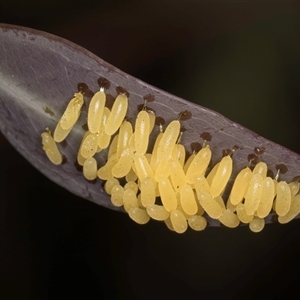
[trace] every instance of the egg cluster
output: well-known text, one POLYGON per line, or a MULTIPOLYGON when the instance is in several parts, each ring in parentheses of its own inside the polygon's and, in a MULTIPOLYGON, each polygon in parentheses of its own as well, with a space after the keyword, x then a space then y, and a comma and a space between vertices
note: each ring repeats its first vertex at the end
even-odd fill
MULTIPOLYGON (((151 219, 165 222, 168 228, 178 233, 183 233, 189 227, 197 231, 203 230, 207 225, 207 216, 218 221, 229 228, 237 227, 241 223, 248 224, 251 231, 258 232, 262 230, 265 224, 265 218, 272 212, 276 212, 279 223, 287 223, 298 215, 300 211, 299 181, 294 181, 288 184, 284 181, 278 181, 279 172, 274 178, 267 176, 267 165, 260 160, 251 171, 250 165, 241 170, 235 179, 227 201, 222 196, 232 173, 234 153, 235 149, 229 152, 207 173, 207 169, 210 163, 212 154, 208 141, 203 140, 202 150, 192 153, 186 160, 186 150, 180 142, 182 133, 181 129, 180 118, 169 123, 165 129, 160 124, 160 131, 155 140, 153 148, 149 148, 149 137, 155 125, 156 118, 155 113, 147 108, 147 101, 137 115, 134 126, 125 118, 128 107, 128 98, 126 93, 120 93, 116 98, 110 111, 106 104, 106 96, 104 87, 93 96, 88 107, 87 122, 88 129, 84 135, 78 151, 77 160, 78 164, 82 166, 84 177, 88 180, 95 180, 99 178, 105 182, 105 190, 111 197, 112 204, 119 207, 123 206, 131 219, 140 224, 145 224, 151 219), (108 155, 106 164, 99 167, 94 154, 107 148, 108 155)), ((42 135, 43 148, 51 162, 58 165, 62 162, 62 156, 59 151, 56 144, 63 141, 68 135, 79 117, 84 101, 82 92, 78 92, 70 102, 56 127, 52 138, 49 128, 42 135)))

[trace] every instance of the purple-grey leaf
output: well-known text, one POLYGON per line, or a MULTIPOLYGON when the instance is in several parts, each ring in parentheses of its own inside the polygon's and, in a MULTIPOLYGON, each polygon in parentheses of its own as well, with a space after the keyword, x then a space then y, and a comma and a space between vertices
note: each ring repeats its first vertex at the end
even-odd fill
MULTIPOLYGON (((154 96, 155 102, 149 103, 149 107, 167 122, 177 118, 179 113, 183 111, 192 111, 192 118, 181 122, 185 130, 182 139, 187 151, 191 152, 191 143, 202 143, 201 135, 208 132, 212 138, 209 143, 213 154, 211 167, 219 161, 224 150, 237 148, 233 156, 234 164, 234 170, 226 192, 224 198, 228 198, 228 191, 237 173, 249 163, 249 155, 257 155, 257 149, 264 149, 263 160, 267 163, 269 170, 276 174, 279 165, 284 165, 288 172, 280 174, 280 179, 289 182, 300 173, 300 156, 293 152, 260 136, 217 113, 204 107, 179 98, 128 75, 102 60, 85 49, 59 37, 43 32, 11 25, 0 24, 0 130, 17 150, 33 165, 50 179, 77 195, 111 209, 118 209, 113 206, 104 190, 100 179, 95 183, 87 182, 75 165, 79 144, 84 133, 82 126, 86 123, 86 109, 84 109, 79 120, 69 136, 66 142, 59 146, 66 159, 66 163, 60 166, 56 166, 50 163, 42 149, 40 134, 48 127, 53 131, 68 102, 72 97, 79 83, 84 83, 94 92, 100 88, 97 82, 99 77, 104 77, 111 83, 107 92, 113 96, 117 96, 116 87, 120 86, 126 89, 130 95, 130 104, 127 116, 129 120, 134 120, 137 113, 138 105, 142 104, 144 96, 150 94, 154 96)), ((98 157, 99 165, 104 164, 106 157, 102 151, 98 157)), ((218 222, 211 221, 208 225, 219 226, 218 222)), ((155 137, 155 133, 152 137, 152 144, 155 137)), ((272 219, 269 215, 267 222, 272 219)))

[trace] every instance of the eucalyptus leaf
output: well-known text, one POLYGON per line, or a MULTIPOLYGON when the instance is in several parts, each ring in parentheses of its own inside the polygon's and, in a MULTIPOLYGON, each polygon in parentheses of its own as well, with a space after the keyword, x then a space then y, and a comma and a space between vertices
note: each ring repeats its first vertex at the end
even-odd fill
MULTIPOLYGON (((300 173, 300 156, 293 152, 258 135, 236 123, 229 120, 218 113, 194 103, 186 101, 141 81, 119 70, 81 47, 61 38, 41 31, 10 25, 0 24, 0 130, 17 150, 33 165, 41 172, 50 179, 73 193, 107 208, 121 210, 113 206, 103 188, 103 183, 99 180, 92 182, 86 181, 76 166, 76 160, 78 148, 85 130, 87 111, 87 105, 83 110, 80 118, 65 142, 58 146, 66 158, 66 162, 60 166, 52 165, 42 149, 40 134, 48 127, 53 131, 59 119, 68 103, 77 89, 79 83, 85 83, 91 91, 95 92, 100 89, 97 81, 100 76, 106 78, 110 83, 107 93, 116 98, 116 87, 121 86, 129 92, 129 109, 127 115, 128 120, 134 121, 137 113, 137 107, 143 103, 144 96, 151 94, 155 100, 148 105, 153 110, 168 123, 177 118, 179 113, 183 111, 192 112, 192 118, 181 122, 185 130, 181 141, 185 146, 187 151, 191 152, 191 143, 197 142, 202 143, 201 134, 208 133, 213 137, 209 143, 213 154, 211 167, 219 161, 224 150, 237 148, 234 154, 234 170, 229 183, 229 188, 225 191, 224 198, 228 198, 228 191, 237 173, 249 163, 249 155, 255 154, 255 148, 264 149, 263 158, 272 172, 276 175, 278 165, 285 165, 288 171, 280 174, 280 179, 289 182, 300 173)), ((97 157, 99 165, 103 165, 106 160, 106 151, 100 152, 97 157)), ((209 221, 209 225, 218 226, 218 222, 209 221)), ((87 104, 90 98, 84 97, 87 104)), ((272 215, 266 221, 271 222, 272 215)), ((160 129, 156 126, 156 133, 160 129)))

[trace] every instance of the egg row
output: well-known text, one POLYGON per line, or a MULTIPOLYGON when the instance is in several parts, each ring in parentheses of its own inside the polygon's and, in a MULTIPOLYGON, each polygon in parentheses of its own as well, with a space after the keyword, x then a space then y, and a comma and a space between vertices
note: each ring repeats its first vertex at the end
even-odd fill
MULTIPOLYGON (((105 191, 110 194, 113 205, 122 206, 132 219, 141 225, 148 222, 150 218, 165 222, 169 229, 182 233, 186 231, 188 226, 195 230, 203 230, 207 224, 206 216, 218 220, 224 225, 231 228, 237 227, 241 222, 247 224, 252 231, 257 232, 262 230, 265 223, 264 219, 273 211, 278 215, 278 222, 283 223, 288 222, 300 213, 299 182, 288 183, 267 176, 267 165, 263 162, 259 162, 252 171, 249 166, 242 169, 235 179, 226 206, 222 195, 231 176, 233 166, 234 148, 229 154, 225 156, 206 175, 211 159, 212 153, 207 141, 203 140, 203 148, 186 159, 186 150, 180 142, 181 136, 181 129, 180 120, 175 120, 169 123, 165 130, 160 125, 160 132, 156 137, 153 149, 149 149, 149 137, 154 127, 155 121, 155 113, 147 109, 146 102, 136 118, 134 126, 125 119, 128 107, 128 99, 126 94, 119 94, 115 100, 111 110, 105 106, 106 102, 106 95, 103 87, 91 99, 88 109, 87 122, 88 130, 84 135, 80 146, 78 150, 77 161, 83 168, 83 175, 88 180, 94 180, 99 178, 105 182, 105 191), (99 168, 95 154, 108 147, 107 163, 99 168)), ((42 134, 43 148, 49 158, 54 164, 62 163, 62 157, 55 142, 60 142, 65 139, 78 119, 84 102, 82 93, 75 93, 74 97, 70 102, 56 127, 52 138, 49 129, 42 134)))

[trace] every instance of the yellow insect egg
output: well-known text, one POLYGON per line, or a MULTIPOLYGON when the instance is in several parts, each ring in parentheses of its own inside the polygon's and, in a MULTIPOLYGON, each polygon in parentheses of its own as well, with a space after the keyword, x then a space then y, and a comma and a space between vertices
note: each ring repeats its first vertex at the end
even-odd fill
POLYGON ((256 165, 253 170, 253 174, 259 173, 258 174, 262 175, 263 178, 265 178, 267 174, 267 167, 266 163, 262 162, 260 162, 257 164, 256 165))
POLYGON ((137 176, 133 169, 131 169, 127 175, 125 177, 126 182, 130 182, 133 181, 133 182, 137 180, 137 176))
POLYGON ((136 135, 132 134, 130 140, 129 138, 129 142, 128 147, 130 147, 134 149, 135 145, 135 136, 136 135))
POLYGON ((173 120, 167 127, 159 143, 157 150, 157 157, 158 157, 160 161, 162 161, 169 157, 173 150, 179 135, 180 131, 180 122, 177 120, 173 120))
POLYGON ((117 144, 117 153, 118 157, 120 157, 122 152, 127 148, 129 147, 129 142, 133 134, 133 129, 131 123, 125 120, 121 125, 120 128, 119 132, 119 136, 117 144))
POLYGON ((141 202, 141 194, 140 192, 137 196, 138 201, 139 205, 140 208, 144 208, 144 207, 141 202))
MULTIPOLYGON (((97 153, 101 152, 103 149, 98 146, 96 152, 97 153)), ((98 141, 99 143, 99 139, 98 137, 98 141)))
POLYGON ((255 175, 254 173, 250 181, 247 191, 245 195, 245 210, 248 215, 254 215, 258 207, 261 200, 263 187, 263 178, 261 174, 260 173, 256 173, 255 175))
POLYGON ((218 196, 222 193, 226 186, 231 175, 232 171, 232 159, 229 155, 224 157, 223 157, 218 168, 211 185, 211 195, 214 197, 218 196))
POLYGON ((97 178, 97 162, 95 158, 93 157, 89 157, 84 161, 83 168, 83 174, 85 178, 89 180, 93 180, 97 178))
POLYGON ((172 158, 176 160, 180 163, 180 164, 183 169, 185 161, 186 153, 184 146, 181 144, 175 144, 174 149, 172 154, 172 158))
POLYGON ((111 195, 111 191, 112 189, 115 185, 119 185, 119 183, 118 179, 111 177, 113 178, 109 178, 105 183, 104 188, 107 194, 111 195))
POLYGON ((188 224, 190 228, 196 231, 201 231, 205 229, 207 225, 207 222, 205 218, 199 215, 193 215, 188 218, 188 224))
POLYGON ((112 175, 117 178, 121 178, 126 176, 128 174, 132 167, 133 161, 133 150, 134 149, 128 148, 124 150, 123 151, 119 159, 118 158, 118 162, 113 166, 112 171, 112 175))
POLYGON ((174 160, 173 157, 170 161, 170 166, 169 164, 170 170, 170 176, 172 184, 173 187, 176 192, 180 192, 181 188, 186 185, 186 177, 182 167, 178 160, 174 160))
POLYGON ((186 214, 191 215, 189 216, 197 214, 198 208, 194 193, 190 185, 186 184, 180 189, 180 200, 182 208, 186 214))
POLYGON ((236 212, 238 217, 241 222, 246 224, 251 222, 253 219, 254 215, 247 215, 247 214, 245 210, 245 205, 243 203, 239 203, 241 204, 238 204, 236 208, 236 212))
POLYGON ((189 157, 185 163, 183 168, 185 173, 187 173, 187 171, 189 168, 196 155, 196 153, 192 153, 189 157))
POLYGON ((170 219, 170 217, 165 220, 164 221, 164 222, 169 230, 174 231, 174 229, 172 223, 170 219))
POLYGON ((186 174, 187 182, 190 184, 192 184, 197 174, 198 175, 204 174, 208 166, 211 159, 211 151, 209 145, 207 145, 207 146, 201 149, 196 155, 187 170, 186 174))
POLYGON ((186 213, 182 207, 180 196, 180 193, 176 193, 177 203, 177 207, 176 209, 182 212, 186 220, 190 217, 190 215, 186 213))
POLYGON ((124 204, 123 200, 124 188, 120 185, 116 185, 112 187, 111 192, 111 201, 114 206, 120 207, 124 204))
POLYGON ((229 200, 226 202, 226 209, 232 212, 235 212, 236 210, 237 205, 233 205, 229 200))
POLYGON ((157 137, 155 141, 150 162, 151 169, 152 169, 155 174, 155 172, 159 163, 159 158, 157 154, 158 146, 163 135, 163 132, 160 132, 157 137))
POLYGON ((204 191, 200 191, 202 192, 197 193, 198 200, 205 211, 211 218, 215 219, 219 219, 222 214, 222 208, 218 202, 208 193, 204 191))
POLYGON ((58 123, 59 123, 62 129, 67 130, 72 128, 78 119, 79 117, 81 108, 84 102, 83 96, 80 92, 74 94, 74 98, 70 101, 66 109, 58 123))
POLYGON ((71 131, 72 129, 72 127, 66 130, 61 127, 60 123, 58 123, 54 131, 53 137, 56 142, 59 143, 66 139, 66 138, 71 131))
POLYGON ((172 156, 169 156, 169 157, 159 162, 159 163, 156 169, 155 174, 155 181, 158 182, 163 178, 166 178, 170 176, 171 170, 171 162, 170 157, 172 156))
POLYGON ((235 180, 229 197, 231 204, 236 205, 237 205, 242 202, 243 199, 245 195, 249 184, 252 177, 252 172, 250 168, 246 167, 240 171, 235 180))
POLYGON ((288 184, 290 188, 291 192, 291 196, 293 197, 297 195, 299 191, 300 186, 299 182, 295 181, 291 182, 288 184))
POLYGON ((152 205, 154 204, 156 199, 156 195, 155 186, 153 182, 150 178, 147 178, 142 181, 141 182, 141 188, 140 186, 141 194, 141 202, 144 207, 147 207, 148 205, 152 205))
POLYGON ((124 94, 119 94, 115 100, 115 101, 111 110, 111 112, 107 120, 106 126, 105 129, 106 134, 111 135, 113 135, 119 128, 124 119, 127 112, 128 106, 128 99, 126 95, 124 94))
POLYGON ((114 154, 116 154, 117 158, 118 157, 120 156, 117 156, 117 143, 118 145, 119 134, 118 134, 116 135, 115 135, 108 150, 108 159, 114 154))
POLYGON ((152 204, 153 205, 148 205, 146 208, 148 215, 153 219, 159 221, 163 221, 169 218, 170 214, 164 207, 160 205, 152 204))
POLYGON ((108 179, 113 177, 112 173, 112 169, 117 162, 118 161, 116 152, 114 153, 108 160, 106 164, 100 168, 98 169, 97 174, 98 177, 103 180, 108 180, 108 179))
POLYGON ((258 217, 262 218, 266 218, 264 217, 268 216, 272 209, 273 203, 275 196, 275 190, 274 183, 273 179, 269 177, 265 177, 263 181, 263 187, 261 200, 258 207, 257 212, 256 212, 258 217))
POLYGON ((155 181, 153 172, 145 156, 145 155, 140 154, 136 153, 134 155, 134 166, 136 170, 136 174, 138 175, 138 179, 143 182, 146 178, 150 178, 154 183, 155 181))
POLYGON ((123 195, 123 202, 124 208, 126 212, 129 212, 130 209, 135 207, 139 207, 139 204, 135 191, 130 189, 125 189, 123 195))
POLYGON ((144 209, 137 207, 133 207, 135 208, 131 208, 128 212, 130 218, 137 223, 142 225, 148 223, 150 219, 149 215, 148 214, 145 209, 144 209))
POLYGON ((149 164, 150 164, 151 159, 152 155, 151 153, 145 153, 145 156, 149 164))
POLYGON ((255 217, 254 217, 252 221, 249 223, 249 227, 251 231, 256 233, 262 231, 265 225, 265 220, 261 218, 255 217))
POLYGON ((176 209, 177 207, 177 198, 175 192, 172 187, 170 180, 167 178, 163 178, 163 179, 159 181, 158 186, 159 192, 161 199, 163 205, 165 209, 169 212, 170 212, 176 209))
POLYGON ((89 133, 89 131, 86 131, 81 142, 77 155, 77 161, 79 165, 83 166, 84 162, 87 159, 85 158, 81 155, 81 152, 82 144, 86 137, 89 133))
POLYGON ((134 138, 134 142, 135 146, 134 147, 136 152, 140 154, 144 154, 147 152, 150 130, 150 121, 149 114, 147 111, 143 110, 138 113, 135 124, 134 138))
MULTIPOLYGON (((197 202, 198 209, 196 215, 202 216, 205 212, 202 206, 201 206, 199 201, 195 201, 197 202)), ((197 194, 194 192, 195 198, 196 199, 198 200, 197 194)))
POLYGON ((214 197, 215 201, 219 204, 222 209, 225 209, 225 204, 223 199, 222 196, 218 195, 220 196, 214 197))
POLYGON ((110 113, 110 110, 106 107, 104 107, 101 123, 100 128, 98 134, 98 147, 102 149, 106 149, 109 145, 111 138, 111 136, 106 134, 105 131, 105 127, 107 120, 108 117, 110 113))
POLYGON ((100 130, 100 126, 102 121, 103 114, 106 101, 106 96, 103 88, 100 88, 100 91, 96 92, 92 98, 90 102, 88 111, 87 120, 88 128, 91 133, 96 133, 100 130))
POLYGON ((91 133, 87 134, 82 142, 81 146, 80 153, 83 158, 87 158, 91 157, 96 153, 98 146, 98 135, 94 133, 91 133))
POLYGON ((178 210, 172 210, 170 214, 170 218, 172 225, 173 228, 175 232, 180 233, 184 233, 187 229, 187 222, 183 214, 183 213, 178 210))
POLYGON ((194 188, 195 186, 196 193, 200 193, 200 192, 204 191, 208 193, 210 193, 210 187, 208 183, 206 178, 205 178, 203 174, 199 175, 196 175, 194 182, 194 188))
POLYGON ((291 203, 291 193, 289 185, 284 181, 280 181, 276 186, 276 199, 275 210, 278 216, 283 216, 287 214, 290 209, 291 203))
POLYGON ((282 224, 288 223, 289 222, 297 216, 300 212, 300 194, 296 195, 297 196, 292 197, 290 209, 284 216, 279 216, 278 218, 278 222, 282 224))
POLYGON ((134 191, 136 195, 138 191, 138 186, 136 182, 134 181, 129 181, 125 184, 124 189, 127 190, 125 189, 130 189, 134 191))
POLYGON ((48 158, 53 164, 58 165, 62 163, 62 155, 58 149, 58 148, 53 138, 49 129, 45 129, 47 130, 41 134, 42 140, 43 149, 45 152, 48 158))
POLYGON ((147 111, 149 115, 150 125, 149 130, 149 134, 151 133, 154 127, 156 118, 155 113, 151 110, 149 110, 147 111))
POLYGON ((206 179, 208 183, 210 187, 211 185, 213 180, 216 174, 220 164, 220 162, 218 162, 211 170, 208 174, 206 178, 206 179))
POLYGON ((237 215, 229 210, 225 209, 223 209, 222 214, 219 219, 220 222, 227 227, 232 228, 233 228, 237 227, 240 223, 240 221, 237 215))

